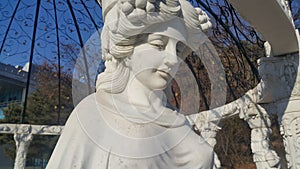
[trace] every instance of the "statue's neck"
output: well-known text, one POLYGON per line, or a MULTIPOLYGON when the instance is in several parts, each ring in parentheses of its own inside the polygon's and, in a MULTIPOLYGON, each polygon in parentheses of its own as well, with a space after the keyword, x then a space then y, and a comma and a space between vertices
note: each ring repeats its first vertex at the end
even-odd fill
POLYGON ((125 88, 125 90, 120 93, 113 94, 111 93, 107 93, 101 90, 96 92, 97 97, 99 102, 103 102, 104 104, 104 101, 107 106, 113 106, 113 104, 122 102, 121 103, 126 105, 127 106, 133 106, 142 111, 151 109, 154 110, 161 109, 159 108, 165 107, 166 104, 164 104, 166 100, 165 97, 164 92, 160 90, 151 90, 138 80, 139 79, 133 78, 129 78, 129 80, 125 88), (102 99, 105 98, 104 100, 102 99))
POLYGON ((161 91, 155 91, 151 90, 144 85, 138 80, 135 78, 130 80, 129 80, 127 85, 125 89, 122 93, 119 94, 121 99, 126 102, 134 106, 149 108, 152 106, 162 106, 163 104, 162 97, 163 99, 163 92, 161 91))

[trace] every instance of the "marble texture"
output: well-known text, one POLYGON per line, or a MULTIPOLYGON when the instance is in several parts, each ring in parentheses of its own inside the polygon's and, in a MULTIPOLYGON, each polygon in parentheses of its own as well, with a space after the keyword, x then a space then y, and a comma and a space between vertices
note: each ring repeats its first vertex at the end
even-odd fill
POLYGON ((187 55, 182 48, 189 47, 194 51, 207 39, 203 32, 212 26, 205 12, 198 8, 194 9, 187 0, 168 0, 164 1, 158 0, 125 0, 121 1, 115 0, 107 0, 101 2, 103 8, 104 26, 102 33, 102 50, 106 68, 104 72, 99 74, 96 86, 97 91, 84 99, 76 106, 69 118, 47 166, 47 169, 80 169, 87 168, 92 169, 96 168, 115 169, 160 169, 164 168, 181 169, 213 169, 214 159, 213 148, 207 143, 205 139, 194 132, 185 116, 178 111, 170 109, 167 105, 163 90, 166 88, 176 73, 179 65, 187 55))

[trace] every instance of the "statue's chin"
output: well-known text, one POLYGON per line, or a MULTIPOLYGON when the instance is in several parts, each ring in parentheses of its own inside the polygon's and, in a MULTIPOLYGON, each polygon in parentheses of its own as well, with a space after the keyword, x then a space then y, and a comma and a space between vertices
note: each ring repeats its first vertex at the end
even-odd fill
POLYGON ((168 82, 168 80, 162 79, 154 81, 150 84, 147 84, 145 85, 151 92, 156 91, 161 91, 165 89, 166 89, 168 82))

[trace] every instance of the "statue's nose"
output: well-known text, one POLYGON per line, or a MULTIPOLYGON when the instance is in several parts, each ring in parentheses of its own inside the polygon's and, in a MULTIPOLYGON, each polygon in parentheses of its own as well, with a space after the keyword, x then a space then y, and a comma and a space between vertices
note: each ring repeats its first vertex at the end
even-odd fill
POLYGON ((168 43, 165 48, 165 50, 167 53, 165 57, 165 64, 169 66, 172 66, 178 63, 178 59, 176 49, 176 45, 178 41, 173 39, 169 39, 168 43))
POLYGON ((165 64, 170 67, 176 65, 178 63, 178 59, 176 55, 170 54, 166 54, 169 55, 165 57, 165 64))

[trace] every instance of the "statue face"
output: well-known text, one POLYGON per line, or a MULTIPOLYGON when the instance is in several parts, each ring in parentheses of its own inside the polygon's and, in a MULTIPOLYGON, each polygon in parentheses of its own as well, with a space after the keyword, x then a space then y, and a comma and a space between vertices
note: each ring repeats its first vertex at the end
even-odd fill
POLYGON ((181 59, 177 57, 176 48, 178 41, 175 39, 167 37, 162 35, 154 34, 150 34, 147 42, 142 44, 135 47, 133 54, 131 57, 131 66, 132 70, 131 72, 134 77, 150 90, 160 90, 166 88, 167 84, 176 73, 180 60, 181 59))

